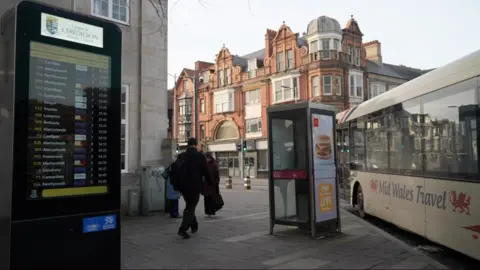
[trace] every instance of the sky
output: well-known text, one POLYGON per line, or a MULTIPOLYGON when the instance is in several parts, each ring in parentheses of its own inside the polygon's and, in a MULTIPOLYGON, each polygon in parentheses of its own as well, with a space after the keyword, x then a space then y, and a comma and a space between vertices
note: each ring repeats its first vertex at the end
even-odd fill
POLYGON ((441 66, 479 49, 480 40, 478 14, 480 7, 480 0, 406 0, 400 1, 380 0, 218 0, 169 0, 168 51, 168 88, 174 87, 174 74, 179 74, 183 68, 193 68, 195 60, 214 62, 215 56, 224 44, 232 54, 243 55, 264 48, 265 44, 264 36, 267 29, 278 30, 284 21, 295 33, 305 32, 309 22, 323 15, 335 18, 343 29, 352 14, 356 19, 363 34, 363 42, 377 40, 381 41, 383 62, 391 64, 401 64, 416 68, 427 69, 441 66))

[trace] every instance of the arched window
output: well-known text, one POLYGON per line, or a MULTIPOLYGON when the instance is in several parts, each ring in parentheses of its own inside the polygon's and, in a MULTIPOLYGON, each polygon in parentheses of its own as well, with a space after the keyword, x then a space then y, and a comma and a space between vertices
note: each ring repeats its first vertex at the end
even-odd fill
POLYGON ((238 128, 236 124, 232 121, 224 121, 218 128, 216 132, 215 138, 216 140, 229 139, 234 139, 238 138, 238 128))

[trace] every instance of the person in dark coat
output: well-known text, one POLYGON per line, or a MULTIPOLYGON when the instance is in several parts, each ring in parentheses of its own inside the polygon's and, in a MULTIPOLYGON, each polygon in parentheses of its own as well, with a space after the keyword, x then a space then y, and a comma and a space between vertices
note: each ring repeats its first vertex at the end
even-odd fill
POLYGON ((183 214, 183 220, 177 234, 186 239, 191 238, 187 231, 190 227, 192 233, 196 233, 198 230, 198 222, 195 215, 195 210, 200 198, 200 195, 204 187, 204 179, 208 184, 213 185, 213 179, 210 172, 205 155, 201 153, 197 150, 197 145, 198 143, 196 138, 190 138, 187 144, 188 148, 179 158, 183 159, 182 169, 184 171, 185 179, 180 180, 184 183, 179 191, 182 194, 186 204, 183 214))
POLYGON ((216 214, 216 207, 214 199, 214 195, 219 193, 219 187, 220 179, 218 166, 217 162, 213 156, 211 152, 207 152, 206 155, 209 169, 210 173, 213 178, 214 185, 213 186, 206 183, 204 189, 204 204, 205 214, 210 217, 216 214))

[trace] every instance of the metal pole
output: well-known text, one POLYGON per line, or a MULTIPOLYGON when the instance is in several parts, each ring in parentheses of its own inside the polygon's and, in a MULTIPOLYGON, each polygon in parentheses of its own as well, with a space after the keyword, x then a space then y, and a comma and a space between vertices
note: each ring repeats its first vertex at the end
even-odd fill
POLYGON ((174 74, 174 80, 173 95, 172 122, 172 157, 175 155, 177 147, 177 136, 176 132, 177 126, 177 99, 176 94, 177 80, 177 76, 178 75, 174 74))
POLYGON ((199 127, 198 118, 199 111, 198 108, 198 93, 197 76, 196 72, 198 71, 194 71, 193 81, 194 89, 194 137, 198 139, 198 125, 199 127))
POLYGON ((244 160, 245 152, 244 154, 243 144, 244 140, 243 137, 240 141, 241 145, 241 152, 239 165, 240 169, 240 177, 242 182, 243 182, 244 176, 244 160))

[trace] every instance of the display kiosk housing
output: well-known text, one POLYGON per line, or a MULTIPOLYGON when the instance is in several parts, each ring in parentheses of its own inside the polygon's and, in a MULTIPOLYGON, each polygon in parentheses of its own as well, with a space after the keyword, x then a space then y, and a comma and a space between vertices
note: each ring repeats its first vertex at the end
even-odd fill
POLYGON ((336 170, 335 125, 335 115, 338 110, 332 106, 306 101, 297 103, 273 105, 267 108, 268 120, 269 182, 270 223, 270 234, 273 234, 273 229, 276 224, 294 226, 310 231, 312 237, 316 238, 319 233, 340 232, 340 219, 338 193, 338 182, 336 170))
POLYGON ((97 268, 120 269, 120 144, 121 56, 122 32, 116 24, 30 1, 21 1, 1 17, 0 56, 0 147, 3 152, 0 157, 0 269, 81 269, 97 268))

